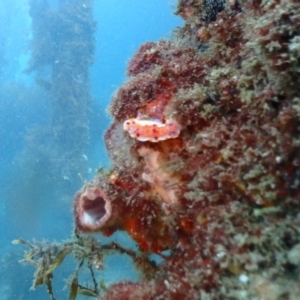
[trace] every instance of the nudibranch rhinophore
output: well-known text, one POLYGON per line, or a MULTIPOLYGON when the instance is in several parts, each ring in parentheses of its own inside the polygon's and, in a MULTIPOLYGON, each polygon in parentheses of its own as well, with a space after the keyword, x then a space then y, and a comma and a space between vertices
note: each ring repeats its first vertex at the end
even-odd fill
POLYGON ((180 133, 181 128, 179 124, 174 120, 167 120, 164 124, 158 120, 148 120, 136 118, 132 118, 125 121, 123 125, 124 130, 128 132, 131 137, 144 142, 144 141, 157 142, 178 137, 180 133))
POLYGON ((107 223, 111 216, 112 212, 111 202, 106 195, 101 189, 93 187, 86 187, 82 192, 78 193, 75 199, 74 208, 74 213, 75 215, 77 228, 84 232, 90 232, 97 231, 104 227, 107 223))

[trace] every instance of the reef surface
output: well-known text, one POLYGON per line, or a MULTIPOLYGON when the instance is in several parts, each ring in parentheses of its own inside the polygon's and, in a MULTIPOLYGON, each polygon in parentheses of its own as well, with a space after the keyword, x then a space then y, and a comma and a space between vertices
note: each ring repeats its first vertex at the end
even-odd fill
POLYGON ((128 80, 116 91, 109 109, 114 121, 104 137, 113 163, 112 169, 89 184, 77 195, 75 207, 82 201, 84 193, 95 188, 106 195, 93 210, 95 217, 90 228, 83 228, 78 213, 76 217, 77 226, 85 231, 100 231, 108 235, 117 230, 125 230, 138 244, 142 252, 158 253, 169 248, 170 253, 158 267, 152 279, 138 283, 122 282, 110 287, 103 299, 278 299, 283 296, 287 299, 295 299, 299 295, 300 229, 299 147, 300 85, 300 2, 288 0, 254 1, 181 1, 176 12, 186 21, 184 27, 176 30, 173 39, 147 43, 141 46, 128 65, 128 80), (156 142, 132 137, 123 128, 123 123, 132 119, 148 121, 148 125, 138 124, 141 134, 146 130, 153 138, 160 134, 153 123, 157 120, 166 126, 169 120, 175 120, 180 126, 180 136, 156 142), (110 209, 105 211, 108 202, 110 209))

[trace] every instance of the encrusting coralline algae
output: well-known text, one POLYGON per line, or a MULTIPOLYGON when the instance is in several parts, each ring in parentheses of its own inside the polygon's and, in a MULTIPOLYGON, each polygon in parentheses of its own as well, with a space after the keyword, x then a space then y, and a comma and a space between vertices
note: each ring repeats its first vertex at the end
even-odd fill
MULTIPOLYGON (((117 230, 124 230, 135 240, 142 255, 157 253, 163 257, 163 262, 152 268, 148 275, 138 283, 125 281, 111 285, 99 299, 298 299, 300 292, 299 258, 300 254, 300 83, 300 2, 295 0, 209 1, 179 0, 176 13, 185 20, 185 25, 175 30, 173 39, 144 43, 128 64, 128 79, 115 93, 109 108, 113 121, 105 136, 106 145, 113 163, 111 169, 99 175, 76 195, 74 208, 77 232, 101 232, 105 235, 110 235, 117 230), (168 120, 173 120, 181 126, 179 134, 160 140, 154 139, 158 131, 147 129, 147 136, 152 135, 154 140, 140 140, 137 135, 131 137, 123 128, 124 121, 141 117, 149 122, 139 124, 139 133, 146 129, 143 124, 167 124, 168 120), (170 250, 168 255, 160 254, 165 250, 170 250)), ((146 258, 138 266, 150 264, 146 258)))

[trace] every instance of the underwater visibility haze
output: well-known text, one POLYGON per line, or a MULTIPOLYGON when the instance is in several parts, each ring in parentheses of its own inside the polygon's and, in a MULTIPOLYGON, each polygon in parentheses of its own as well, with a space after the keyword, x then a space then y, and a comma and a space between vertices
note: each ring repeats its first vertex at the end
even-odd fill
POLYGON ((90 0, 2 0, 0 6, 0 144, 1 179, 0 202, 0 300, 34 299, 173 300, 243 299, 247 300, 300 299, 300 2, 296 0, 157 0, 150 1, 90 0))

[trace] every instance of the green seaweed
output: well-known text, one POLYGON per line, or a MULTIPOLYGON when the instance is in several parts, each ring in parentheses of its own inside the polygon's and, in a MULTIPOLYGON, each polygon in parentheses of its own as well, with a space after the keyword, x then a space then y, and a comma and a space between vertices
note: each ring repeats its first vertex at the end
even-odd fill
POLYGON ((56 270, 64 261, 67 256, 71 254, 79 262, 74 274, 71 275, 71 280, 66 281, 69 289, 69 299, 72 300, 76 299, 77 295, 81 295, 91 297, 98 297, 107 289, 104 280, 100 280, 99 285, 94 272, 95 264, 95 260, 99 264, 98 260, 103 260, 103 256, 115 253, 123 254, 130 257, 142 273, 156 268, 155 264, 148 256, 126 248, 114 242, 102 245, 99 241, 89 236, 82 236, 75 233, 74 239, 59 243, 38 242, 30 243, 23 239, 14 240, 12 243, 16 245, 24 245, 29 248, 24 254, 23 259, 19 262, 26 264, 30 264, 36 268, 33 283, 31 288, 34 289, 40 286, 45 285, 48 293, 52 299, 55 299, 52 287, 52 279, 56 270), (92 282, 92 286, 88 286, 80 284, 78 278, 79 272, 83 268, 88 268, 92 282))

